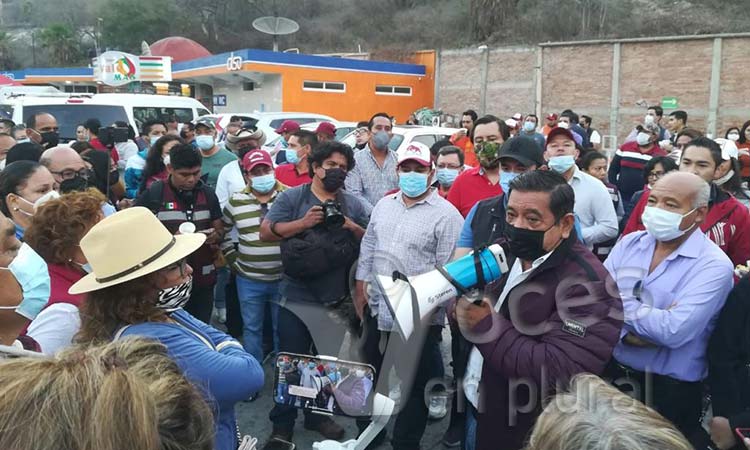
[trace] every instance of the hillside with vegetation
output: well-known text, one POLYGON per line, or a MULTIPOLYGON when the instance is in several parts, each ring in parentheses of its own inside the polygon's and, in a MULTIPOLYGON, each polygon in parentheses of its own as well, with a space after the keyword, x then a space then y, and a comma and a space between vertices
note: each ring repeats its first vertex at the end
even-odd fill
POLYGON ((254 30, 250 24, 257 16, 276 15, 292 18, 301 24, 299 32, 279 39, 280 49, 296 48, 305 53, 354 52, 361 51, 396 55, 398 51, 431 48, 458 48, 484 44, 493 45, 531 44, 536 42, 694 34, 725 33, 750 31, 750 10, 746 0, 325 0, 99 0, 3 0, 0 4, 0 70, 36 66, 73 66, 86 64, 98 49, 112 49, 140 53, 142 40, 151 43, 164 37, 178 35, 192 38, 215 53, 242 48, 271 48, 271 38, 254 30))

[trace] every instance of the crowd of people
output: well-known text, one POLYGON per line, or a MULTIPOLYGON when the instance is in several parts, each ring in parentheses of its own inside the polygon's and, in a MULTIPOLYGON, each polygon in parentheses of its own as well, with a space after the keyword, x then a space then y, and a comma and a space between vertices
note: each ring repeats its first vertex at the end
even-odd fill
MULTIPOLYGON (((93 118, 78 126, 74 143, 59 143, 57 118, 41 111, 28 118, 24 128, 0 119, 0 355, 0 449, 117 448, 124 442, 141 449, 250 449, 256 444, 242 437, 234 412, 237 402, 252 402, 268 383, 262 367, 277 354, 286 355, 269 365, 284 372, 269 419, 273 427, 263 449, 289 449, 301 401, 289 400, 291 380, 313 371, 322 382, 299 385, 317 391, 315 407, 333 409, 331 395, 359 388, 388 397, 397 385, 401 392, 391 431, 382 430, 367 448, 389 443, 396 450, 419 450, 428 420, 449 415, 442 444, 465 449, 633 449, 744 448, 742 430, 750 427, 749 363, 750 259, 750 121, 713 140, 689 125, 686 111, 673 111, 665 121, 660 107, 651 107, 618 148, 608 154, 591 117, 568 110, 544 116, 516 114, 507 119, 464 111, 458 133, 429 147, 412 141, 390 150, 393 120, 383 112, 357 124, 355 148, 335 140, 335 126, 325 122, 313 133, 288 120, 277 129, 279 141, 267 147, 265 133, 233 117, 223 131, 211 119, 187 123, 146 121, 138 135, 126 123, 112 124, 128 136, 113 143, 110 129, 93 118), (439 307, 408 336, 403 334, 388 298, 375 276, 418 276, 497 242, 507 256, 508 272, 481 283, 479 296, 460 296, 439 307), (362 363, 373 369, 345 373, 314 364, 316 354, 362 363), (435 391, 432 381, 447 375, 441 347, 450 334, 451 396, 435 391)), ((330 440, 343 440, 347 433, 338 420, 303 406, 304 427, 330 440)), ((360 434, 371 423, 361 398, 355 416, 360 434)))

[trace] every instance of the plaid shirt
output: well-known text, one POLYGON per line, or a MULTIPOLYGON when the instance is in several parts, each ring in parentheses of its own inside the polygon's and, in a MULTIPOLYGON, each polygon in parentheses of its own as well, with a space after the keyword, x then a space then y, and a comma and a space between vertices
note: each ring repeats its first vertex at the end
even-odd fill
MULTIPOLYGON (((434 270, 436 265, 443 265, 451 259, 463 224, 463 218, 453 206, 439 195, 438 190, 434 190, 426 198, 408 208, 404 203, 401 192, 389 195, 378 202, 372 213, 370 222, 362 242, 356 279, 371 282, 374 275, 391 275, 395 269, 409 277, 434 270)), ((393 328, 393 319, 387 306, 376 291, 369 297, 369 305, 372 312, 378 315, 378 329, 390 332, 393 328)), ((432 317, 432 324, 444 325, 444 308, 432 317)))
POLYGON ((356 152, 354 156, 355 162, 355 167, 348 173, 345 184, 347 191, 362 199, 368 207, 368 211, 372 209, 384 195, 398 187, 398 177, 396 169, 397 165, 397 157, 395 151, 389 150, 386 158, 382 167, 380 167, 372 154, 368 145, 363 150, 356 152))

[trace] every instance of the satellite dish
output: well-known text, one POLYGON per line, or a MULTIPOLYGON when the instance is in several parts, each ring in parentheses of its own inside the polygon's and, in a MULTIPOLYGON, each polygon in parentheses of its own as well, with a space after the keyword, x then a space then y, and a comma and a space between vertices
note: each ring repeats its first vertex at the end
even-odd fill
POLYGON ((253 21, 252 25, 256 30, 273 36, 273 50, 278 52, 278 47, 277 36, 282 35, 286 35, 294 33, 299 30, 299 24, 294 20, 282 17, 272 16, 259 17, 253 21))

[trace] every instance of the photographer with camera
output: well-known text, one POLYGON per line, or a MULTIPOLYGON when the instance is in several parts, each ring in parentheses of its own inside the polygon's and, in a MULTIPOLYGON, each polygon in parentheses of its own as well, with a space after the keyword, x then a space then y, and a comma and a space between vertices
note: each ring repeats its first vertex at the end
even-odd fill
MULTIPOLYGON (((368 219, 365 206, 358 198, 342 189, 348 172, 354 167, 353 151, 349 146, 338 142, 327 142, 313 149, 309 157, 309 172, 313 182, 280 192, 261 225, 260 238, 264 241, 281 241, 281 256, 284 273, 280 284, 281 306, 278 322, 279 351, 309 355, 313 343, 319 354, 337 355, 346 329, 334 320, 338 307, 346 307, 349 300, 348 276, 350 268, 359 255, 359 243, 363 236, 368 219)), ((278 442, 274 438, 291 441, 297 410, 288 405, 276 405, 269 415, 274 427, 267 449, 272 449, 278 442)), ((339 440, 345 431, 328 417, 305 413, 305 428, 318 431, 326 438, 339 440)))
POLYGON ((88 132, 89 138, 89 144, 96 150, 105 152, 109 151, 112 158, 117 165, 119 159, 119 155, 114 148, 114 142, 106 143, 99 137, 100 131, 103 128, 99 119, 91 118, 84 122, 83 127, 88 132))

